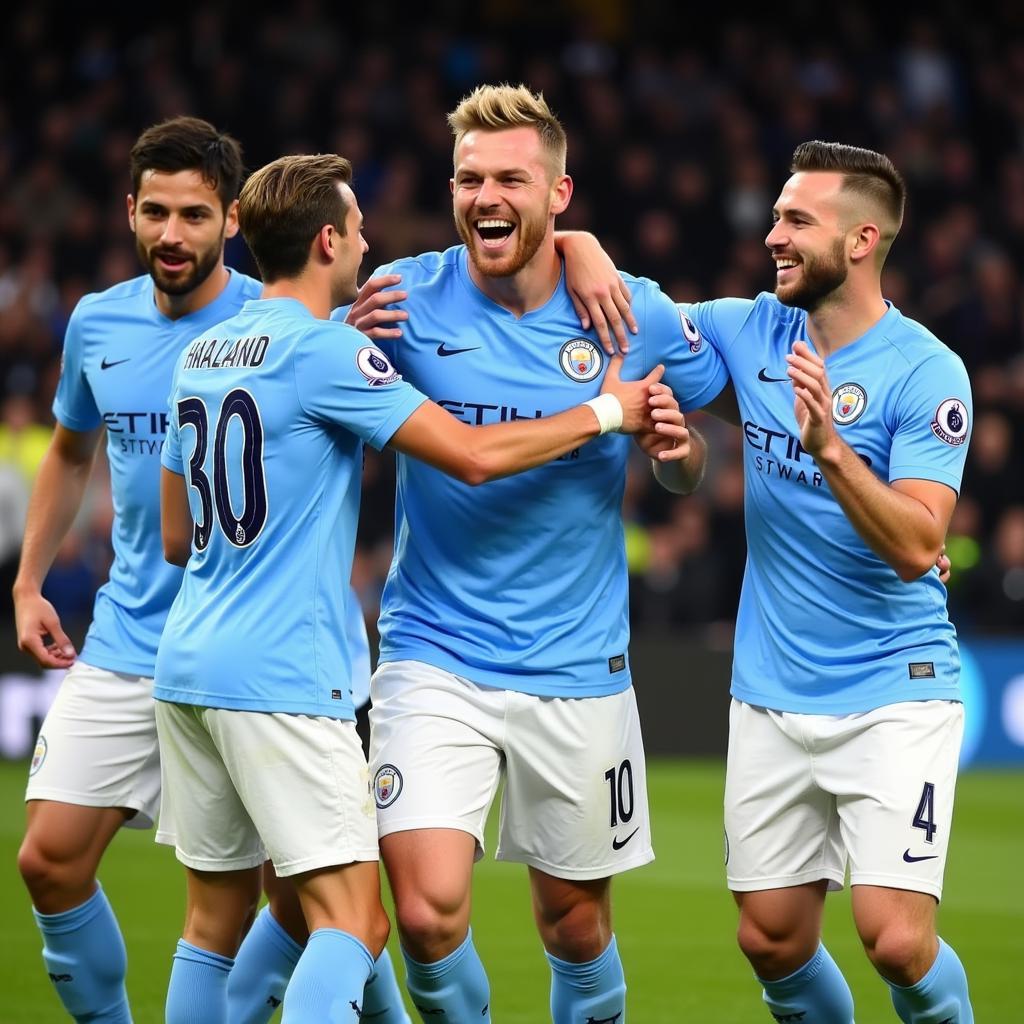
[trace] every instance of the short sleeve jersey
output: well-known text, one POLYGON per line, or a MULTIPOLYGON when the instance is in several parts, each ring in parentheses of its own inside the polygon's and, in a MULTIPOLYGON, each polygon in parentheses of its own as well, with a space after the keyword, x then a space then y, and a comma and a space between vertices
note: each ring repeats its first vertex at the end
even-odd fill
POLYGON ((91 625, 80 657, 94 666, 128 674, 153 675, 158 642, 169 609, 181 582, 181 570, 164 561, 160 533, 160 455, 167 427, 167 400, 175 365, 183 349, 200 332, 238 311, 245 300, 259 295, 261 283, 232 271, 227 286, 212 303, 175 321, 164 316, 155 304, 153 281, 147 274, 83 298, 74 310, 66 332, 61 375, 52 409, 58 422, 72 431, 87 432, 104 425, 114 513, 112 532, 113 559, 108 580, 97 592, 91 625))
MULTIPOLYGON (((785 357, 797 340, 809 341, 805 314, 764 292, 755 300, 726 299, 680 307, 695 329, 723 355, 736 391, 742 422, 748 555, 738 615, 732 682, 732 695, 750 704, 795 712, 837 714, 861 712, 895 702, 939 698, 958 700, 959 658, 955 631, 947 616, 945 589, 934 570, 907 584, 858 535, 809 454, 801 447, 785 357)), ((838 433, 881 481, 916 479, 936 481, 958 492, 970 435, 971 389, 962 361, 928 331, 892 306, 866 334, 827 357, 825 364, 832 394, 832 415, 838 433)))
MULTIPOLYGON (((596 696, 620 691, 629 685, 627 575, 620 513, 630 438, 612 433, 528 472, 473 488, 413 459, 398 456, 395 553, 381 603, 381 661, 420 660, 487 685, 545 696, 596 696)), ((480 425, 556 414, 598 394, 609 361, 594 332, 584 332, 562 281, 545 305, 518 318, 480 292, 469 275, 465 247, 394 262, 377 273, 401 273, 408 318, 401 338, 382 346, 408 380, 463 422, 480 425)), ((681 403, 690 409, 717 396, 727 380, 722 361, 713 348, 687 336, 676 306, 649 280, 627 277, 640 330, 622 369, 623 379, 640 379, 660 361, 681 403)))
POLYGON ((359 501, 363 442, 381 448, 425 399, 399 377, 382 354, 352 328, 316 318, 294 298, 249 300, 238 315, 200 335, 184 352, 175 379, 163 466, 185 476, 194 523, 193 550, 159 648, 154 693, 157 699, 220 708, 352 718, 352 654, 346 641, 347 604, 359 501))

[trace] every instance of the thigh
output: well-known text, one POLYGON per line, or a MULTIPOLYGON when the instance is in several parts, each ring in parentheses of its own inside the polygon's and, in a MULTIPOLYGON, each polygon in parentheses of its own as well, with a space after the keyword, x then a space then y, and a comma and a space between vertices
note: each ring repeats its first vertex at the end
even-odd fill
POLYGON ((940 899, 951 824, 964 712, 960 703, 934 700, 889 705, 851 718, 844 739, 822 759, 822 771, 828 774, 828 785, 836 794, 844 844, 849 854, 851 884, 910 890, 940 899))
POLYGON ((651 840, 644 751, 634 691, 630 688, 618 694, 593 698, 559 699, 511 693, 505 749, 507 782, 502 801, 498 858, 523 863, 561 879, 601 879, 649 862, 654 858, 651 840))
POLYGON ((480 857, 484 847, 484 825, 500 778, 505 710, 508 694, 504 691, 477 686, 449 672, 418 662, 403 661, 383 664, 372 680, 371 737, 370 762, 380 837, 412 829, 454 829, 469 833, 475 840, 480 857))
POLYGON ((233 785, 279 876, 285 877, 355 862, 378 860, 377 831, 365 757, 353 721, 318 716, 208 709, 204 715, 233 785))
POLYGON ((216 741, 210 734, 205 719, 210 709, 158 701, 155 711, 160 740, 164 806, 156 841, 175 846, 177 859, 196 872, 244 871, 259 866, 267 857, 254 824, 235 788, 216 741))
POLYGON ((801 885, 827 879, 831 888, 841 888, 845 873, 845 861, 834 797, 819 786, 813 760, 805 746, 811 739, 801 734, 811 716, 781 714, 733 700, 731 707, 725 798, 725 838, 728 887, 735 892, 749 892, 801 885))
POLYGON ((87 807, 123 808, 129 813, 122 819, 132 827, 147 828, 153 824, 159 807, 160 773, 151 679, 97 668, 78 661, 68 671, 40 730, 30 768, 25 800, 47 800, 87 807))

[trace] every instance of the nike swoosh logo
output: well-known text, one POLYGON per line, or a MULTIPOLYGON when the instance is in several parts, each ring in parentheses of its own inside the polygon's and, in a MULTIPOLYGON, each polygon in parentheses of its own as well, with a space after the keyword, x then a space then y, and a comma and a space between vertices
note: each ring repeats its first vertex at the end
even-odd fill
POLYGON ((445 357, 478 350, 480 347, 462 348, 447 348, 444 342, 441 342, 436 349, 436 354, 441 357, 445 357))
POLYGON ((105 356, 101 362, 100 366, 101 370, 105 370, 115 366, 120 365, 129 361, 131 357, 114 361, 108 361, 105 356))
POLYGON ((937 859, 938 855, 933 855, 915 856, 910 854, 909 848, 903 852, 903 860, 908 863, 911 863, 933 859, 937 859))
POLYGON ((766 367, 762 367, 758 373, 758 380, 769 383, 787 382, 788 378, 776 378, 768 376, 766 367))
POLYGON ((636 828, 633 832, 629 834, 626 838, 620 841, 618 837, 614 837, 612 843, 613 850, 619 850, 625 846, 638 832, 640 828, 636 828))

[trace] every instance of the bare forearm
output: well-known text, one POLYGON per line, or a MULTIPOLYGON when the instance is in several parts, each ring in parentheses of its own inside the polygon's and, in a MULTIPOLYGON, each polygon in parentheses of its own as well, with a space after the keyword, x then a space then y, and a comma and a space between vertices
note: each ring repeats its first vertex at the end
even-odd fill
POLYGON ((652 461, 655 476, 661 486, 671 492, 684 495, 694 492, 700 485, 705 474, 707 454, 707 447, 703 436, 692 427, 688 427, 690 451, 685 460, 666 462, 652 461))
POLYGON ((916 579, 933 566, 944 541, 945 527, 921 501, 900 492, 876 477, 853 450, 838 439, 829 452, 823 453, 816 461, 835 498, 857 532, 869 547, 905 581, 916 579))
POLYGON ((499 478, 544 464, 582 446, 600 433, 600 427, 595 413, 588 407, 580 406, 542 420, 526 420, 508 424, 468 428, 471 432, 467 437, 467 448, 471 469, 470 483, 480 483, 499 478))
POLYGON ((92 458, 82 461, 70 461, 51 447, 42 460, 29 503, 19 569, 14 586, 15 592, 38 592, 60 546, 72 525, 81 505, 92 467, 92 458))

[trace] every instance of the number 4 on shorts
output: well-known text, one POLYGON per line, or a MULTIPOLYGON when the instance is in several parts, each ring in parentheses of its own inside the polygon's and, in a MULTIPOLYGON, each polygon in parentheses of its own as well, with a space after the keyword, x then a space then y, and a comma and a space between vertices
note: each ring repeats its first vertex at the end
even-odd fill
POLYGON ((934 820, 934 784, 926 781, 912 822, 912 827, 922 829, 925 833, 925 840, 929 843, 933 843, 933 837, 937 829, 934 820))

